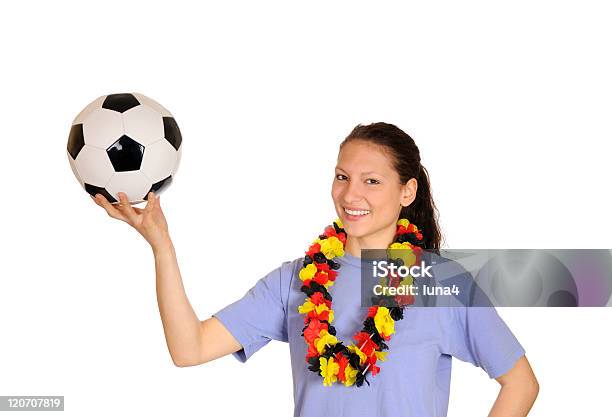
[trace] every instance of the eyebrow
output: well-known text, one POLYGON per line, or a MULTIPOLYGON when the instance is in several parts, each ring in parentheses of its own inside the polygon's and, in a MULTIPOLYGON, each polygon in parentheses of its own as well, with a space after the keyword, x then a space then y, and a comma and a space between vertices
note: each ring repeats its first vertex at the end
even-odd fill
MULTIPOLYGON (((364 175, 368 175, 373 174, 379 175, 384 177, 384 175, 376 172, 374 171, 370 171, 368 172, 364 172, 360 174, 364 175)), ((342 170, 340 171, 346 172, 345 170, 340 167, 336 166, 335 169, 342 170)))

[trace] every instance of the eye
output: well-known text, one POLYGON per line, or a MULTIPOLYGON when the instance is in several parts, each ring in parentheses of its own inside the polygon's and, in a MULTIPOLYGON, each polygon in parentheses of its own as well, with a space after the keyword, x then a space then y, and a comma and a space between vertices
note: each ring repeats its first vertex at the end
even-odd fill
POLYGON ((379 182, 378 180, 371 178, 370 178, 365 181, 370 181, 370 180, 374 181, 373 183, 369 183, 370 185, 379 184, 380 184, 380 180, 379 182))
POLYGON ((346 178, 346 176, 342 174, 336 174, 335 178, 338 180, 342 180, 344 178, 340 178, 342 177, 346 178))

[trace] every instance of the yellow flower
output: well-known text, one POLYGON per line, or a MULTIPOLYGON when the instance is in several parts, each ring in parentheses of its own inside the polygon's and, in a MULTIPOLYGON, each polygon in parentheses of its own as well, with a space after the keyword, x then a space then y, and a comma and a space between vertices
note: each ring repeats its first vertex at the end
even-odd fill
POLYGON ((325 311, 329 311, 329 317, 328 322, 331 323, 334 319, 334 313, 332 309, 328 308, 326 304, 321 304, 317 306, 316 305, 316 310, 317 314, 320 314, 325 311))
POLYGON ((326 345, 332 346, 338 343, 337 338, 333 335, 329 334, 327 330, 321 330, 319 337, 314 340, 315 346, 320 355, 324 352, 326 345))
POLYGON ((413 277, 411 276, 407 276, 406 278, 401 281, 400 280, 400 285, 405 286, 409 286, 413 284, 413 277))
POLYGON ((306 314, 311 311, 316 307, 315 304, 310 301, 310 298, 307 298, 307 299, 303 304, 298 307, 298 312, 301 314, 306 314))
POLYGON ((397 225, 401 225, 407 228, 410 223, 407 219, 400 219, 397 221, 397 225))
POLYGON ((386 355, 387 357, 388 352, 382 351, 376 351, 374 352, 377 358, 377 360, 384 361, 386 360, 386 355))
POLYGON ((343 381, 344 385, 346 386, 350 386, 354 384, 356 380, 356 376, 358 371, 359 370, 355 369, 349 365, 348 364, 345 368, 345 381, 343 381))
POLYGON ((361 351, 356 345, 352 344, 347 346, 347 349, 352 352, 357 354, 359 356, 360 360, 360 365, 362 365, 367 359, 367 358, 366 354, 361 351))
POLYGON ((312 262, 305 267, 302 268, 299 273, 299 276, 302 281, 304 281, 308 279, 312 279, 317 271, 316 267, 312 262))
POLYGON ((302 305, 298 306, 298 312, 301 314, 306 314, 313 310, 315 310, 318 315, 325 311, 329 311, 329 316, 328 321, 329 323, 333 322, 334 318, 334 313, 332 309, 328 308, 326 304, 322 304, 316 305, 312 302, 310 298, 307 298, 305 302, 302 305))
POLYGON ((404 263, 404 265, 408 267, 414 265, 416 261, 416 256, 414 252, 410 246, 408 242, 401 243, 395 242, 390 245, 387 251, 389 258, 394 259, 400 258, 404 263))
POLYGON ((378 307, 376 314, 374 318, 375 326, 378 332, 387 336, 391 335, 395 332, 394 327, 394 319, 390 316, 389 311, 387 307, 378 307))
POLYGON ((335 221, 335 222, 339 228, 343 228, 343 224, 340 218, 337 218, 335 221))
POLYGON ((327 259, 331 259, 335 257, 339 257, 344 255, 343 244, 336 236, 332 236, 325 239, 320 240, 321 251, 327 259))
POLYGON ((339 371, 339 365, 332 356, 328 359, 321 357, 319 358, 320 366, 320 375, 324 377, 324 386, 330 386, 337 381, 337 375, 339 371))

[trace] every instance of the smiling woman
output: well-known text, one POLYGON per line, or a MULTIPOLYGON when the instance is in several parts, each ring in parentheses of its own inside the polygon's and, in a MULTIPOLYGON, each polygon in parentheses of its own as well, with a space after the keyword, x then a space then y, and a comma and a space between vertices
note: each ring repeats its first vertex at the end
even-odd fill
POLYGON ((396 126, 388 123, 376 123, 366 126, 358 124, 340 145, 335 177, 332 189, 332 196, 337 213, 344 222, 348 234, 347 251, 357 257, 361 249, 376 248, 384 248, 393 236, 395 223, 398 218, 406 218, 426 230, 424 245, 428 249, 439 253, 442 238, 437 221, 437 211, 430 192, 430 186, 427 171, 421 164, 420 151, 411 137, 396 126))
MULTIPOLYGON (((447 416, 452 357, 477 365, 503 386, 491 415, 526 416, 537 394, 538 386, 521 345, 494 308, 442 307, 398 307, 374 303, 370 308, 361 308, 361 249, 403 248, 416 258, 426 250, 439 257, 441 238, 427 172, 422 165, 419 151, 412 138, 396 126, 384 122, 356 127, 341 144, 331 191, 338 218, 315 239, 304 255, 283 263, 260 279, 239 299, 202 321, 197 318, 185 294, 176 256, 158 198, 150 198, 145 209, 132 208, 124 194, 119 195, 122 204, 114 207, 99 194, 95 200, 110 216, 125 221, 137 229, 152 246, 155 258, 158 303, 169 351, 176 366, 193 366, 230 354, 242 363, 272 340, 288 342, 294 386, 295 416, 306 417, 324 416, 447 416), (356 341, 344 346, 343 341, 356 341)), ((457 264, 457 276, 470 280, 472 276, 457 264)))

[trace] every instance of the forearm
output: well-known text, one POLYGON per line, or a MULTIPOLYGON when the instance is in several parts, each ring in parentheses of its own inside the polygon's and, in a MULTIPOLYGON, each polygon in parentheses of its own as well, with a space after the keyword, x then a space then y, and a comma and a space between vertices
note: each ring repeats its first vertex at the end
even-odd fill
POLYGON ((166 242, 153 248, 155 263, 157 300, 167 345, 173 361, 178 366, 184 366, 196 360, 200 351, 199 344, 200 322, 190 304, 185 292, 174 247, 169 237, 166 242))
POLYGON ((537 386, 527 386, 519 384, 507 384, 502 386, 498 396, 488 416, 489 417, 526 417, 536 399, 539 389, 537 386))

